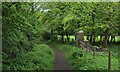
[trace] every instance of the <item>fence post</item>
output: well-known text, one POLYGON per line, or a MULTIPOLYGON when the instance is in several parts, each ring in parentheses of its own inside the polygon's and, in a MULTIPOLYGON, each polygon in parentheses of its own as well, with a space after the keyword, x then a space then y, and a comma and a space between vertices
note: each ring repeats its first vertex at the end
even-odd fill
POLYGON ((111 51, 109 51, 108 60, 108 72, 110 72, 112 68, 111 65, 112 56, 111 51))
POLYGON ((96 51, 95 47, 93 47, 93 59, 95 59, 95 51, 96 51))

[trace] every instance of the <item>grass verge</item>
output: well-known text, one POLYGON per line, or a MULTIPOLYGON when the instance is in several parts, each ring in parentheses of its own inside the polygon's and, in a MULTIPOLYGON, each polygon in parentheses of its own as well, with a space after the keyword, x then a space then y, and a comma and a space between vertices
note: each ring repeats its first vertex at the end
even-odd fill
POLYGON ((53 70, 53 62, 55 57, 54 53, 51 48, 50 48, 45 44, 35 44, 33 50, 26 53, 24 52, 21 53, 20 56, 15 59, 12 59, 12 60, 4 56, 3 59, 3 67, 2 65, 4 71, 5 70, 53 70))

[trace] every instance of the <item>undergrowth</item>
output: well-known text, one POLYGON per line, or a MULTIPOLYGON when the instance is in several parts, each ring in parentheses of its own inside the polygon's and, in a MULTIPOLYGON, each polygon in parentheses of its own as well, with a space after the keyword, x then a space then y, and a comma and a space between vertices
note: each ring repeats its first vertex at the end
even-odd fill
POLYGON ((15 59, 11 59, 7 58, 4 54, 3 57, 3 67, 2 65, 4 71, 5 70, 53 70, 53 61, 55 56, 51 48, 50 49, 47 45, 43 44, 35 44, 33 50, 26 53, 25 52, 21 52, 19 56, 20 57, 18 57, 15 59))

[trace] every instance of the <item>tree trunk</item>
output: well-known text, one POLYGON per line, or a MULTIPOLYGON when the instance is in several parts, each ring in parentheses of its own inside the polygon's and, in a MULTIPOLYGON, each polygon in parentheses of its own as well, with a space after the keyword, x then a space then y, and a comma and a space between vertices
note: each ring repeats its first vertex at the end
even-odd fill
POLYGON ((115 44, 115 36, 113 36, 114 41, 113 41, 115 44))
POLYGON ((109 35, 107 41, 109 44, 109 40, 110 36, 109 35))
POLYGON ((66 33, 67 40, 69 43, 69 36, 67 30, 66 33))
MULTIPOLYGON (((92 15, 93 26, 95 24, 94 21, 95 23, 94 18, 95 14, 93 14, 94 11, 95 13, 95 10, 93 10, 92 15)), ((93 31, 90 38, 90 42, 92 43, 94 31, 93 31)))
POLYGON ((89 35, 87 35, 87 40, 89 40, 89 35))
POLYGON ((93 40, 93 44, 95 44, 95 36, 94 34, 93 40))
POLYGON ((92 43, 93 35, 91 33, 90 39, 91 44, 92 43))
POLYGON ((113 39, 113 36, 111 36, 111 38, 110 42, 112 43, 113 39))
POLYGON ((105 48, 109 47, 108 46, 107 39, 108 41, 108 29, 106 29, 105 34, 105 48))
POLYGON ((64 34, 62 33, 61 35, 62 39, 62 43, 64 44, 64 34))
POLYGON ((100 45, 102 48, 102 35, 100 35, 100 45))

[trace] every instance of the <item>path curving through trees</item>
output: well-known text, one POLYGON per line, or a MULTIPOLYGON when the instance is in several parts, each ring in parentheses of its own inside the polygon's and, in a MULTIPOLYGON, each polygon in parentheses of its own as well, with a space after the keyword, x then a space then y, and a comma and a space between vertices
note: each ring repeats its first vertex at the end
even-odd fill
POLYGON ((54 70, 70 70, 70 67, 66 60, 66 59, 63 52, 62 52, 57 48, 54 47, 50 45, 50 46, 53 50, 55 54, 54 66, 54 70))

